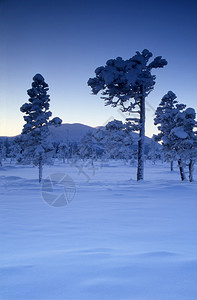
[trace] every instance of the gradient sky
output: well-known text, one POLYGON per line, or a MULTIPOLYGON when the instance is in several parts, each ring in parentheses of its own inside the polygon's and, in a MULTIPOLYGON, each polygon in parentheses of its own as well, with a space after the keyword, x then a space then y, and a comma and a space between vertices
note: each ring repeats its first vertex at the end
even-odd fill
POLYGON ((12 136, 21 133, 23 125, 23 115, 20 111, 20 106, 28 100, 27 91, 31 86, 33 76, 37 73, 41 73, 49 85, 49 92, 51 96, 50 109, 54 116, 61 117, 64 123, 81 123, 95 127, 105 124, 109 120, 114 118, 124 120, 124 116, 116 108, 106 107, 100 97, 91 95, 91 91, 87 84, 88 77, 94 77, 94 71, 97 67, 105 64, 108 59, 120 56, 127 59, 133 56, 136 51, 142 51, 145 47, 156 56, 160 55, 168 61, 168 65, 164 68, 152 72, 157 76, 155 88, 150 94, 147 100, 146 133, 149 137, 156 132, 153 122, 154 111, 159 104, 162 97, 167 91, 172 90, 177 96, 177 100, 197 110, 197 98, 196 94, 197 74, 197 0, 151 0, 131 1, 123 0, 119 1, 103 0, 98 1, 90 0, 58 0, 54 1, 36 0, 0 0, 0 35, 1 39, 0 48, 0 135, 12 136))

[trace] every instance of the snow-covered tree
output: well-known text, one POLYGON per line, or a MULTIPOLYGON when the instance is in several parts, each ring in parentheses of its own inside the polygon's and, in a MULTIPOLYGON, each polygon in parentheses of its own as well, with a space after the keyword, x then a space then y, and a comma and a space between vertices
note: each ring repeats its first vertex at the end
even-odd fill
POLYGON ((116 120, 112 121, 111 121, 106 125, 105 130, 106 135, 105 138, 105 151, 108 155, 110 158, 117 159, 123 159, 127 160, 131 158, 133 153, 132 148, 133 142, 132 133, 129 129, 129 123, 123 124, 122 121, 116 120))
POLYGON ((1 138, 0 141, 0 166, 2 166, 4 160, 5 161, 8 160, 6 159, 10 157, 11 145, 11 140, 10 142, 8 138, 1 138))
POLYGON ((123 150, 123 145, 124 147, 123 140, 124 136, 123 129, 124 127, 122 121, 114 120, 115 121, 110 121, 105 127, 105 151, 108 155, 109 158, 116 159, 121 158, 123 150))
POLYGON ((185 171, 184 170, 184 166, 188 164, 189 168, 189 180, 193 182, 193 172, 195 159, 197 155, 197 142, 195 129, 196 125, 195 116, 196 116, 194 108, 187 108, 186 110, 186 105, 177 103, 176 96, 172 91, 169 91, 163 98, 158 108, 157 108, 154 121, 155 121, 155 125, 159 125, 158 128, 159 129, 158 140, 161 140, 164 149, 165 157, 170 160, 177 159, 180 171, 181 179, 184 180, 186 179, 185 171))
POLYGON ((0 168, 2 166, 2 162, 4 155, 4 146, 3 141, 0 141, 0 168))
POLYGON ((137 180, 142 180, 144 175, 144 150, 145 128, 145 100, 148 95, 154 88, 156 76, 151 74, 152 69, 157 68, 162 68, 167 64, 166 60, 159 56, 149 63, 150 58, 152 57, 152 53, 145 49, 141 52, 143 53, 137 52, 134 56, 127 60, 123 60, 120 56, 115 59, 111 59, 107 61, 105 66, 101 66, 95 70, 96 77, 88 79, 88 84, 91 88, 94 95, 98 94, 98 92, 102 91, 102 99, 104 99, 106 105, 110 105, 113 107, 119 106, 123 112, 135 112, 139 114, 139 119, 135 118, 136 127, 134 128, 139 131, 138 154, 138 161, 137 180))
POLYGON ((9 155, 11 159, 11 161, 15 161, 21 156, 22 148, 21 149, 22 140, 21 135, 17 136, 12 140, 12 141, 10 145, 10 153, 9 155))
POLYGON ((68 141, 68 157, 66 157, 72 161, 74 159, 75 161, 78 156, 79 148, 79 144, 76 142, 72 141, 68 141))
POLYGON ((62 142, 58 145, 58 157, 61 158, 62 158, 63 162, 64 164, 67 156, 68 157, 69 150, 69 146, 68 143, 62 142))
POLYGON ((104 158, 108 158, 106 156, 105 145, 106 143, 106 129, 105 127, 101 127, 97 129, 94 133, 94 140, 96 141, 97 157, 102 158, 100 157, 104 158))
POLYGON ((159 132, 157 136, 157 138, 156 136, 157 141, 162 141, 164 156, 164 157, 166 161, 170 161, 171 171, 173 170, 173 161, 178 158, 176 156, 176 151, 172 150, 171 140, 169 137, 170 132, 174 128, 176 124, 175 118, 176 114, 181 111, 187 106, 183 104, 178 104, 178 101, 176 100, 177 96, 172 91, 168 91, 168 93, 163 96, 159 105, 155 113, 154 124, 159 126, 158 127, 159 132))
POLYGON ((130 123, 128 122, 124 124, 123 125, 122 121, 116 120, 115 120, 108 122, 108 123, 104 128, 100 128, 94 133, 94 137, 97 142, 97 153, 99 148, 100 149, 100 153, 103 153, 104 158, 119 159, 123 159, 128 160, 132 158, 133 154, 133 141, 132 132, 130 128, 130 123))
POLYGON ((13 139, 9 139, 7 136, 4 141, 4 147, 5 151, 4 149, 5 153, 5 159, 9 158, 10 157, 11 145, 12 142, 10 141, 13 139))
POLYGON ((93 166, 94 162, 95 157, 96 159, 97 153, 97 143, 92 132, 88 132, 81 140, 79 147, 79 154, 80 158, 85 159, 91 159, 91 163, 93 166))
POLYGON ((32 88, 27 91, 28 97, 29 95, 28 103, 23 104, 21 108, 20 107, 21 112, 25 113, 24 119, 26 123, 23 128, 22 133, 21 151, 19 160, 25 163, 32 163, 39 167, 39 183, 42 179, 42 171, 43 165, 49 161, 51 157, 53 152, 53 148, 47 139, 49 132, 48 126, 51 125, 59 126, 62 121, 59 117, 53 118, 50 122, 49 118, 53 115, 49 110, 50 96, 47 94, 48 90, 48 85, 45 81, 42 75, 36 74, 33 78, 32 88))
MULTIPOLYGON (((182 112, 178 112, 176 116, 175 117, 175 122, 176 124, 170 133, 169 138, 171 142, 171 148, 175 151, 178 158, 178 162, 181 167, 183 167, 183 163, 184 165, 188 164, 189 168, 189 180, 193 182, 193 178, 194 164, 196 160, 197 154, 197 137, 195 129, 197 127, 197 123, 195 120, 196 114, 194 109, 192 108, 187 108, 182 112)), ((185 180, 185 175, 181 173, 181 176, 182 180, 185 180)))
POLYGON ((161 159, 161 145, 159 145, 157 141, 157 137, 154 133, 150 141, 150 148, 147 154, 147 159, 150 159, 151 160, 153 164, 155 164, 157 160, 161 159))

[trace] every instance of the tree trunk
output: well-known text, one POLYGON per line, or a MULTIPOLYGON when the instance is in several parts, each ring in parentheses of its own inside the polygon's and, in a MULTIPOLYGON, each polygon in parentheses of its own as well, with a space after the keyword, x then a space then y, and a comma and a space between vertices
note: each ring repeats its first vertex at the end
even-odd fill
POLYGON ((137 177, 137 181, 145 179, 144 178, 144 149, 145 131, 145 97, 142 97, 140 103, 140 128, 138 146, 138 160, 137 177))
POLYGON ((184 181, 186 179, 183 165, 182 164, 182 160, 180 159, 179 158, 178 163, 180 172, 181 180, 184 181))
POLYGON ((192 182, 194 181, 193 177, 194 167, 194 162, 191 158, 189 164, 189 181, 192 182))
POLYGON ((3 155, 2 154, 2 149, 0 145, 0 167, 2 167, 2 159, 3 155))
POLYGON ((42 179, 42 174, 43 168, 42 159, 39 160, 39 166, 38 164, 39 168, 39 183, 41 183, 42 179))
POLYGON ((173 161, 171 161, 170 164, 170 170, 173 171, 174 170, 173 161))

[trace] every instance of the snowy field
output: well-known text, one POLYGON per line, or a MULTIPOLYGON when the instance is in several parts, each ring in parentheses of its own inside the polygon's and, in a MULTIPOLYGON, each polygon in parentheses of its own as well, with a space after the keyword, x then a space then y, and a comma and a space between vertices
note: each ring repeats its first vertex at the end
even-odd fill
MULTIPOLYGON (((46 300, 50 299, 59 300, 144 300, 193 300, 197 299, 197 183, 181 182, 178 169, 171 173, 168 165, 146 165, 144 182, 136 182, 136 168, 111 162, 103 164, 99 163, 93 171, 89 166, 81 168, 75 163, 71 166, 60 164, 44 167, 43 178, 53 178, 54 174, 68 174, 74 182, 75 186, 65 188, 65 183, 55 184, 53 190, 46 191, 47 186, 45 181, 44 194, 42 185, 38 184, 38 169, 28 166, 4 166, 0 172, 1 235, 0 300, 46 300), (70 203, 56 208, 54 203, 61 204, 58 197, 63 195, 70 203), (54 201, 52 196, 56 197, 54 201)), ((197 181, 197 171, 193 175, 197 181)))

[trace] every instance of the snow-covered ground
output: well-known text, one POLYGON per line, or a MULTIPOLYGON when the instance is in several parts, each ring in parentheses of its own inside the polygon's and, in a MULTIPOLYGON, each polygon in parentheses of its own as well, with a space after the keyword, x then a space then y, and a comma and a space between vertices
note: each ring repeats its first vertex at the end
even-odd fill
MULTIPOLYGON (((91 165, 84 167, 75 162, 72 166, 57 164, 53 166, 45 166, 43 177, 48 179, 67 174, 74 182, 69 191, 66 181, 55 185, 53 190, 46 191, 47 187, 46 180, 44 186, 38 184, 38 169, 28 166, 6 166, 1 168, 0 175, 1 234, 0 299, 5 300, 35 300, 40 299, 68 300, 72 299, 81 300, 163 300, 197 300, 197 183, 181 183, 177 169, 171 173, 167 165, 146 165, 145 182, 136 182, 136 168, 115 163, 97 163, 96 169, 91 169, 91 165), (59 207, 55 207, 60 195, 64 195, 70 203, 59 207), (52 196, 57 197, 52 201, 52 196)), ((197 172, 193 176, 197 179, 197 172)))

